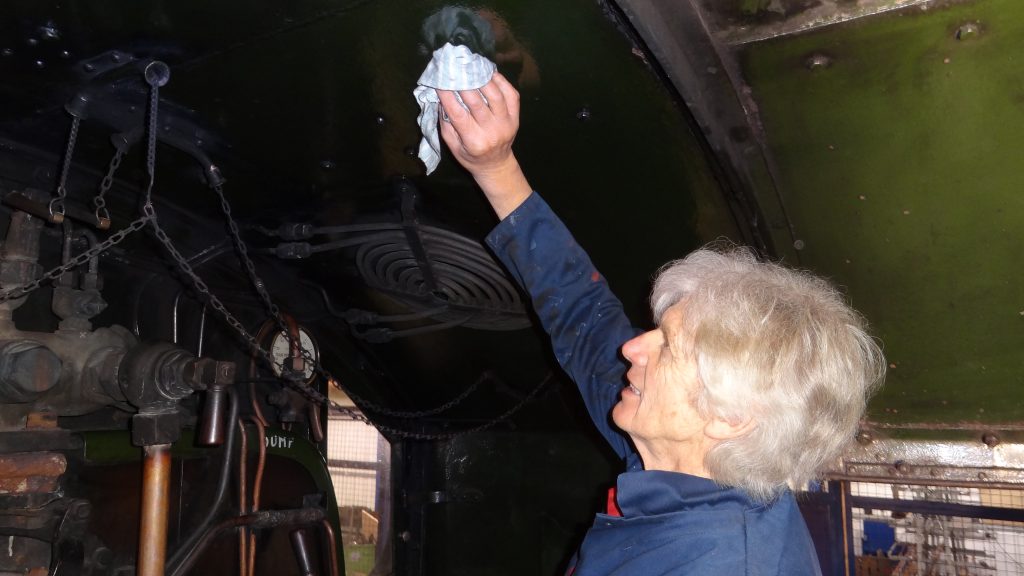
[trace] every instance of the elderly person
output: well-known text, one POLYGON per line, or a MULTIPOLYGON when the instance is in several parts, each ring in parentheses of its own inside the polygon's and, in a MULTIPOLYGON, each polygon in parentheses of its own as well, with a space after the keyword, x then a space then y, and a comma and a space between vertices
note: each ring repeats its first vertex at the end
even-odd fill
POLYGON ((820 575, 815 550, 790 488, 805 485, 838 456, 854 435, 869 393, 882 376, 883 358, 860 317, 827 282, 809 274, 758 261, 748 250, 699 250, 664 267, 656 279, 651 301, 657 328, 638 335, 625 318, 621 305, 569 233, 527 181, 510 147, 518 128, 519 94, 499 73, 480 91, 461 92, 464 108, 449 91, 439 95, 450 121, 441 123, 441 135, 459 162, 472 174, 501 221, 486 241, 529 294, 562 366, 576 382, 595 425, 625 462, 626 471, 617 479, 617 503, 621 516, 598 514, 569 570, 575 575, 820 575))

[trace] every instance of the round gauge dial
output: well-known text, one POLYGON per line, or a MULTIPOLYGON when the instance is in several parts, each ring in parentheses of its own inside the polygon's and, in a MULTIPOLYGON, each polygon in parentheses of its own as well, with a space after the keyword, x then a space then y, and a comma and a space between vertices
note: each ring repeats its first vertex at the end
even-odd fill
MULTIPOLYGON (((273 370, 276 376, 281 376, 282 366, 292 366, 290 342, 284 332, 277 332, 273 338, 269 352, 273 363, 273 370)), ((310 362, 304 358, 302 363, 304 380, 311 381, 314 375, 314 364, 319 361, 319 352, 315 342, 312 337, 305 329, 300 327, 298 330, 300 346, 314 361, 310 362)))

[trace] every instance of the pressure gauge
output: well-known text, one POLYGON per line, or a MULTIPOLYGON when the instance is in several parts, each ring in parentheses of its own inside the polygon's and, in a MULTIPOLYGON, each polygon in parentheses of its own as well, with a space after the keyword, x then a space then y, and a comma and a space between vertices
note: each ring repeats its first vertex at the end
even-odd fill
MULTIPOLYGON (((311 382, 314 377, 314 366, 319 360, 319 352, 313 337, 301 326, 298 330, 298 340, 305 353, 302 360, 303 378, 306 382, 311 382), (313 358, 311 363, 306 357, 313 358)), ((275 375, 280 377, 282 372, 282 366, 292 367, 291 350, 291 344, 284 332, 277 332, 271 342, 270 355, 273 362, 273 370, 275 375)))

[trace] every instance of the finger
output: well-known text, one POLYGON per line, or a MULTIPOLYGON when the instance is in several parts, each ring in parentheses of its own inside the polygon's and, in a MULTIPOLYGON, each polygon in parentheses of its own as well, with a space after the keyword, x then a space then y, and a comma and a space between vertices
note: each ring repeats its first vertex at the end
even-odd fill
POLYGON ((491 82, 494 86, 498 88, 502 95, 502 98, 508 111, 509 115, 518 118, 520 111, 520 96, 518 92, 502 74, 495 72, 492 77, 491 82))
POLYGON ((484 124, 494 115, 479 92, 475 90, 459 91, 459 95, 473 117, 479 124, 484 124))
POLYGON ((448 117, 457 130, 462 130, 471 126, 472 118, 471 114, 463 108, 452 91, 437 90, 437 92, 441 106, 448 117))
POLYGON ((452 152, 457 152, 461 150, 462 146, 462 141, 456 129, 449 122, 439 121, 439 133, 446 144, 452 152))
POLYGON ((507 116, 509 111, 507 107, 504 95, 498 87, 493 82, 489 82, 479 89, 481 92, 493 114, 500 117, 507 116))

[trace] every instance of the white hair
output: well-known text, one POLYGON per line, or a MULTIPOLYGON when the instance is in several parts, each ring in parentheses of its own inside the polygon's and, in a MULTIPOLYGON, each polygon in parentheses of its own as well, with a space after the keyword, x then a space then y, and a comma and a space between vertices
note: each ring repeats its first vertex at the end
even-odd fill
POLYGON ((699 249, 685 258, 665 265, 657 275, 651 299, 654 316, 658 321, 670 306, 685 300, 682 329, 692 336, 693 349, 687 352, 696 360, 701 386, 692 399, 700 415, 739 423, 752 420, 755 426, 747 434, 715 444, 705 458, 705 465, 715 482, 742 489, 758 500, 770 500, 788 486, 801 486, 818 476, 823 468, 837 459, 855 436, 869 396, 885 375, 883 352, 866 330, 866 323, 831 284, 813 274, 759 261, 750 249, 699 249))

